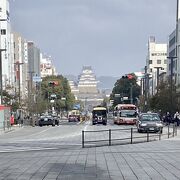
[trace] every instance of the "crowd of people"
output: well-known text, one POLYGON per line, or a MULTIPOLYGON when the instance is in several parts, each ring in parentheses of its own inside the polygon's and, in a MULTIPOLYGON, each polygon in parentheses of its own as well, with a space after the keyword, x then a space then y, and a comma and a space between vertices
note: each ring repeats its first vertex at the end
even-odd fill
POLYGON ((176 114, 170 114, 168 111, 164 117, 163 115, 163 120, 166 125, 170 124, 171 123, 176 123, 178 127, 180 124, 180 116, 179 112, 174 113, 176 114))

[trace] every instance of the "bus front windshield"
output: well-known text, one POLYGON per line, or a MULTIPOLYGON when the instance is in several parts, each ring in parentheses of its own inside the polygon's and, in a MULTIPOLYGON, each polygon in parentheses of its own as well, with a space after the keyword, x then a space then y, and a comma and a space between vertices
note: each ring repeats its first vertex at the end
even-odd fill
POLYGON ((136 111, 134 110, 121 110, 120 113, 120 117, 136 117, 137 115, 136 111))
POLYGON ((106 117, 107 116, 106 111, 107 110, 94 110, 93 113, 93 117, 100 116, 106 117))

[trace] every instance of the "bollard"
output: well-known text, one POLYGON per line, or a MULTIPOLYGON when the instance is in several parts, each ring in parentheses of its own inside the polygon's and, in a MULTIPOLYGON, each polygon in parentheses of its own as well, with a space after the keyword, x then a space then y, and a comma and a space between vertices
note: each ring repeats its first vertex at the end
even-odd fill
POLYGON ((175 124, 173 124, 173 136, 174 138, 175 130, 175 124))
POLYGON ((84 129, 82 132, 82 148, 84 148, 84 129))
POLYGON ((133 142, 133 128, 131 128, 131 145, 133 142))
POLYGON ((147 129, 147 142, 149 142, 149 131, 147 129))
POLYGON ((111 146, 111 129, 109 129, 109 146, 111 146))
POLYGON ((161 140, 161 129, 159 132, 159 140, 161 140))
POLYGON ((3 122, 3 128, 5 132, 5 119, 3 122))

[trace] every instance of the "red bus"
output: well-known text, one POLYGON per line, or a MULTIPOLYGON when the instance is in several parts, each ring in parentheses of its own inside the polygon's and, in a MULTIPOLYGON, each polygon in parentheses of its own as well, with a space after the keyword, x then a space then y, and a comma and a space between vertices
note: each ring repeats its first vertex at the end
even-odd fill
POLYGON ((114 111, 114 124, 128 124, 135 125, 137 121, 137 107, 135 105, 131 104, 119 104, 115 106, 114 111))

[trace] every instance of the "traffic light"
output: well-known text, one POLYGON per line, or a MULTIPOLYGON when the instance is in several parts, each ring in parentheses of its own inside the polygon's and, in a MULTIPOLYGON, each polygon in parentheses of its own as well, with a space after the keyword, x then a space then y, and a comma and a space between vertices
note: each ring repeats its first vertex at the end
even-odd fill
POLYGON ((49 86, 53 86, 53 87, 58 85, 58 81, 49 81, 48 84, 49 86))
POLYGON ((122 79, 129 79, 129 80, 134 78, 135 77, 131 74, 126 74, 128 75, 122 76, 122 79))

